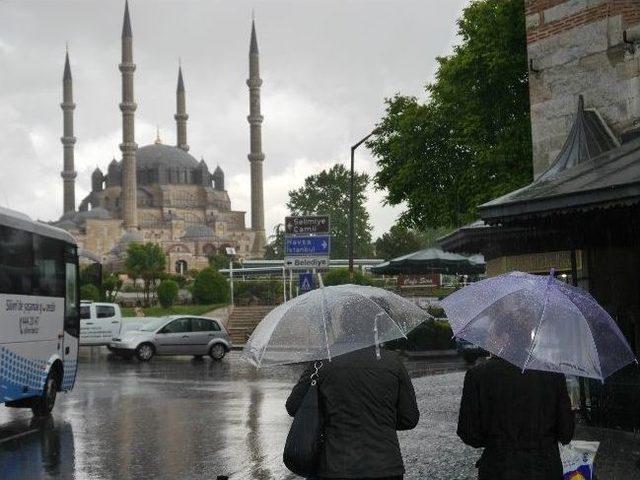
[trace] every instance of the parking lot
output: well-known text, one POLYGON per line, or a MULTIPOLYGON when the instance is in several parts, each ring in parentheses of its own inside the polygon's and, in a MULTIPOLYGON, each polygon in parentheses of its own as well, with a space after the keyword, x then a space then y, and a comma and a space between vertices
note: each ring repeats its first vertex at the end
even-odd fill
MULTIPOLYGON (((60 394, 52 419, 34 421, 29 411, 0 408, 0 476, 3 480, 50 478, 75 479, 214 479, 219 475, 227 475, 234 479, 279 479, 296 478, 288 474, 281 461, 282 449, 290 423, 283 406, 292 385, 297 379, 301 367, 276 367, 258 370, 243 361, 237 351, 218 362, 206 358, 200 361, 187 357, 157 357, 147 363, 114 357, 101 348, 82 348, 76 387, 70 394, 60 394)), ((423 413, 423 422, 430 422, 429 450, 451 442, 453 429, 441 422, 446 417, 448 422, 454 421, 462 375, 430 377, 436 382, 427 388, 438 402, 426 408, 435 410, 430 419, 423 413)), ((414 360, 407 363, 413 378, 464 369, 462 362, 455 358, 446 361, 414 360)), ((416 472, 407 478, 420 478, 417 455, 422 447, 407 447, 407 468, 416 472)))

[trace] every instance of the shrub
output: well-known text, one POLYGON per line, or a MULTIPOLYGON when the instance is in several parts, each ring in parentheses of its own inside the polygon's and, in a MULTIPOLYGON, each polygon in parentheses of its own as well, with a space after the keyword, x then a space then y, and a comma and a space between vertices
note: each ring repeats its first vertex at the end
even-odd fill
POLYGON ((387 343, 388 348, 414 351, 435 350, 455 349, 455 342, 453 339, 453 333, 447 320, 428 320, 408 334, 408 339, 400 339, 387 343))
POLYGON ((202 304, 227 303, 229 299, 229 287, 227 281, 224 276, 211 268, 205 268, 196 275, 193 287, 193 297, 195 302, 202 304))
POLYGON ((163 308, 167 309, 173 306, 174 302, 177 297, 179 288, 178 284, 172 280, 163 280, 160 284, 157 289, 157 296, 159 301, 163 308))
POLYGON ((361 285, 369 285, 370 283, 368 278, 359 270, 354 270, 353 281, 350 281, 348 268, 341 268, 337 269, 332 269, 322 276, 325 287, 326 286, 347 284, 351 283, 361 285))
POLYGON ((80 287, 80 295, 82 300, 87 300, 97 302, 101 300, 100 290, 96 286, 92 284, 86 284, 80 287))
POLYGON ((275 305, 281 302, 283 298, 283 285, 281 281, 277 280, 253 280, 251 281, 234 281, 234 302, 239 305, 247 305, 252 303, 266 305, 275 305))

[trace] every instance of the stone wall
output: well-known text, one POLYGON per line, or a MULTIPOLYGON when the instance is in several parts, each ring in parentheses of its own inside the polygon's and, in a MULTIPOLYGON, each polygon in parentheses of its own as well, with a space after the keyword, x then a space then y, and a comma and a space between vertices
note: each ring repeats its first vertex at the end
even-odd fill
POLYGON ((534 173, 536 177, 543 172, 558 154, 565 140, 577 109, 578 95, 583 94, 586 108, 596 108, 617 137, 637 127, 640 119, 640 45, 626 45, 623 40, 623 30, 637 29, 640 24, 640 0, 525 0, 528 52, 532 67, 530 74, 530 88, 534 173))

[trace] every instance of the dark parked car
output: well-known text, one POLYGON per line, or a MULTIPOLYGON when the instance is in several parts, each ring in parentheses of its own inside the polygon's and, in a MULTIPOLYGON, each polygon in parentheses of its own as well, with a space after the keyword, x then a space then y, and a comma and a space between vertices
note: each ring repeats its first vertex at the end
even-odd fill
POLYGON ((490 354, 481 348, 465 340, 456 337, 456 348, 458 352, 464 359, 466 363, 470 364, 474 364, 478 358, 486 357, 490 354))

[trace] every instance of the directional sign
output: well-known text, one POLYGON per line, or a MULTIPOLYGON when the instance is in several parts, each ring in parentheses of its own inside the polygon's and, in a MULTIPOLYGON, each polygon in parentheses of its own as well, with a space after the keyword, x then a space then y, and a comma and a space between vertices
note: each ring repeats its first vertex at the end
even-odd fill
POLYGON ((299 291, 302 293, 311 291, 314 288, 313 275, 312 273, 300 273, 299 276, 299 291))
POLYGON ((285 235, 297 235, 328 234, 330 230, 329 216, 290 216, 285 218, 285 235))
POLYGON ((285 256, 310 256, 329 255, 330 251, 330 236, 326 235, 320 235, 318 236, 289 236, 285 237, 285 256))
POLYGON ((330 262, 329 257, 325 255, 326 256, 293 256, 285 257, 285 267, 290 268, 302 268, 306 269, 319 268, 328 268, 330 262))

